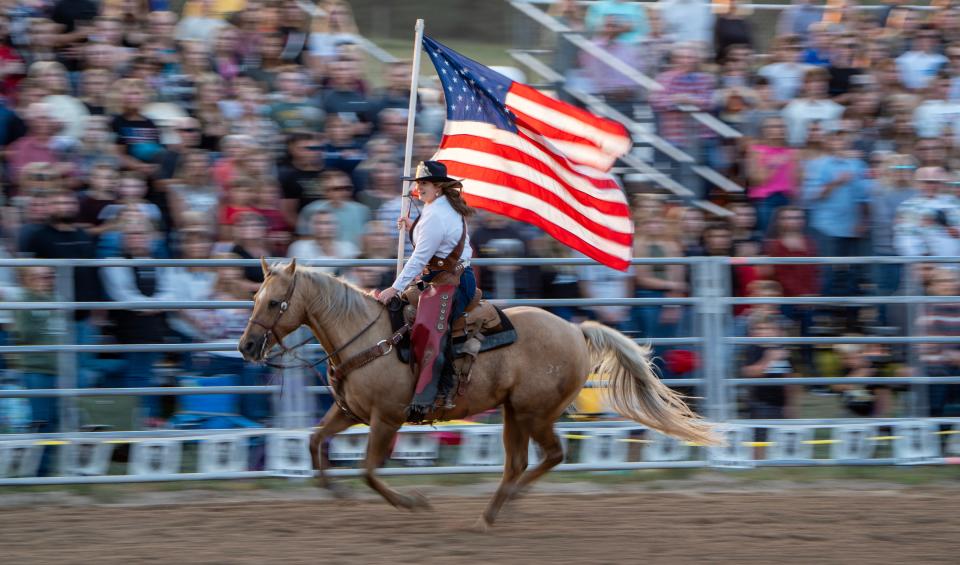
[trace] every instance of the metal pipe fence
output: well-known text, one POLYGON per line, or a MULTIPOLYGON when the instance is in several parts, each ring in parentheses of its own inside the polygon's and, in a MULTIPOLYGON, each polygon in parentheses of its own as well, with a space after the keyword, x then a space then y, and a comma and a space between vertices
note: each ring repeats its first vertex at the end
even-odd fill
MULTIPOLYGON (((960 264, 960 257, 750 258, 711 257, 635 258, 633 265, 681 264, 691 269, 692 295, 682 298, 503 299, 491 301, 501 306, 577 307, 622 306, 634 307, 679 306, 689 313, 693 329, 690 336, 640 338, 636 340, 657 347, 686 347, 695 350, 700 365, 695 377, 663 379, 670 386, 696 389, 698 408, 713 421, 744 425, 737 417, 737 392, 754 387, 801 386, 869 386, 906 387, 910 417, 923 419, 929 406, 923 397, 932 386, 960 385, 960 376, 929 377, 921 371, 909 376, 846 377, 806 376, 743 378, 737 374, 734 347, 778 345, 785 346, 883 345, 905 347, 960 344, 960 336, 916 336, 914 323, 906 323, 906 335, 752 337, 732 335, 733 307, 763 304, 852 306, 960 304, 960 296, 925 296, 913 290, 909 295, 876 296, 772 297, 731 297, 731 268, 743 265, 934 264, 960 264)), ((151 397, 185 397, 197 395, 220 395, 265 396, 273 400, 275 427, 260 434, 287 428, 301 429, 316 420, 317 400, 330 392, 324 384, 310 384, 314 377, 298 370, 284 370, 273 384, 244 386, 107 387, 87 388, 80 386, 80 355, 144 352, 199 353, 236 351, 234 342, 118 344, 114 343, 78 344, 75 336, 68 333, 61 344, 0 346, 0 354, 56 355, 61 369, 56 388, 0 389, 0 399, 59 398, 61 430, 52 434, 11 434, 0 436, 0 478, 5 474, 4 449, 21 441, 57 441, 104 441, 103 432, 81 432, 76 401, 86 398, 151 397)), ((67 312, 79 310, 143 310, 250 309, 252 301, 175 301, 79 302, 72 300, 74 268, 85 267, 147 266, 164 267, 215 267, 259 265, 258 260, 70 260, 0 259, 0 267, 50 266, 56 268, 58 300, 49 302, 7 302, 0 310, 51 310, 67 312)), ((179 473, 172 479, 165 474, 93 477, 25 477, 0 479, 1 484, 47 484, 61 482, 114 482, 142 480, 190 480, 194 478, 235 478, 277 475, 256 470, 232 472, 179 473)), ((596 264, 586 259, 500 258, 473 261, 478 266, 584 266, 596 264)), ((670 461, 622 461, 608 464, 585 463, 567 464, 562 468, 644 468, 673 465, 670 461)), ((305 260, 298 263, 319 266, 393 266, 394 260, 305 260)), ((152 430, 141 432, 115 432, 121 436, 134 435, 139 441, 196 435, 197 430, 152 430)), ((490 467, 440 465, 412 471, 391 469, 390 473, 455 472, 492 472, 490 467)), ((892 458, 810 461, 803 464, 879 464, 892 458)), ((705 458, 679 462, 683 466, 724 466, 723 458, 705 458)), ((204 430, 205 436, 237 433, 229 430, 204 430)), ((318 344, 308 344, 304 352, 314 354, 323 350, 318 344)), ((61 450, 59 466, 62 471, 71 464, 61 450)), ((587 383, 589 388, 603 388, 603 379, 587 383)), ((860 420, 846 419, 842 425, 861 425, 860 420)), ((765 461, 749 464, 776 465, 783 462, 765 461)), ((789 426, 810 425, 799 422, 779 422, 789 426)), ((868 425, 887 425, 877 419, 868 425)), ((921 420, 945 426, 939 420, 921 420)))

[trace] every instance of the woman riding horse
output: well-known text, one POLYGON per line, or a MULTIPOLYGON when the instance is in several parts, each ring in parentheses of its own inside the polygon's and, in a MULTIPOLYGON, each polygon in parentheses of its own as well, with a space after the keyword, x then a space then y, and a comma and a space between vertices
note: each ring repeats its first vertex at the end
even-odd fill
MULTIPOLYGON (((462 198, 462 183, 447 176, 446 165, 436 161, 423 161, 418 167, 415 176, 402 179, 417 183, 414 194, 425 204, 419 219, 399 218, 398 225, 409 232, 415 250, 392 286, 380 292, 378 299, 386 305, 419 276, 422 291, 415 321, 411 330, 411 339, 417 377, 415 395, 408 409, 410 420, 421 420, 434 406, 444 365, 451 361, 447 356, 448 331, 452 322, 464 314, 466 308, 476 295, 476 280, 470 261, 472 252, 465 218, 475 213, 462 198)), ((452 408, 450 394, 453 383, 447 383, 445 407, 452 408)))

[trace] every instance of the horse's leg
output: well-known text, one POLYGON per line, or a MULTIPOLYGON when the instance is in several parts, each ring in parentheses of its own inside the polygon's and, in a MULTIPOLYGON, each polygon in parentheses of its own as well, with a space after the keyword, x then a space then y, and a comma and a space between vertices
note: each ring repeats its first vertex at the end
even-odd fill
POLYGON ((423 495, 419 493, 404 495, 392 489, 376 476, 376 469, 383 464, 387 457, 392 446, 393 440, 400 426, 388 423, 378 418, 373 418, 370 423, 364 476, 367 483, 371 488, 379 493, 388 502, 395 507, 414 510, 431 508, 429 503, 423 495))
POLYGON ((504 503, 511 497, 517 481, 527 467, 528 461, 528 445, 530 436, 527 430, 517 418, 514 410, 508 401, 503 408, 503 442, 505 450, 505 458, 504 473, 499 487, 478 522, 477 527, 482 530, 492 525, 504 503))
POLYGON ((539 419, 530 430, 530 434, 540 447, 543 453, 542 461, 532 469, 526 471, 519 479, 515 488, 511 490, 511 496, 516 496, 533 482, 563 461, 562 445, 553 428, 554 419, 539 419))
POLYGON ((326 413, 320 425, 314 431, 311 436, 309 445, 313 469, 317 474, 317 486, 334 491, 333 485, 324 472, 324 466, 326 462, 326 454, 322 452, 324 443, 330 438, 350 427, 355 421, 346 415, 338 405, 334 404, 326 413))

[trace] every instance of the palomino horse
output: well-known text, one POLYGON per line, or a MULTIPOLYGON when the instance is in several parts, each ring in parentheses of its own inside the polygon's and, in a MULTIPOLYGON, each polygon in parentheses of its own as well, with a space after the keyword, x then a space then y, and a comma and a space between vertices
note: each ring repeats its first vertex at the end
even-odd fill
MULTIPOLYGON (((575 325, 539 308, 520 307, 505 310, 519 336, 513 345, 481 354, 473 366, 470 383, 463 395, 456 398, 456 407, 434 416, 438 419, 464 418, 502 405, 505 468, 501 483, 478 523, 481 529, 492 524, 503 504, 563 460, 563 451, 553 426, 584 385, 591 370, 605 375, 609 383, 608 395, 611 406, 622 415, 676 438, 707 444, 718 442, 710 427, 687 407, 681 397, 659 381, 652 366, 648 351, 617 331, 592 321, 575 325), (543 451, 542 462, 528 470, 528 444, 531 437, 543 451)), ((263 361, 272 348, 301 325, 308 325, 336 366, 372 350, 394 333, 384 306, 367 293, 339 279, 292 262, 271 268, 262 260, 265 279, 255 298, 254 310, 237 347, 247 361, 263 361)), ((340 378, 338 403, 328 411, 309 441, 312 463, 322 487, 331 487, 323 471, 322 447, 328 439, 361 420, 370 425, 364 476, 368 484, 395 507, 414 509, 430 507, 422 494, 400 495, 377 477, 376 471, 389 454, 395 436, 405 421, 405 410, 413 395, 416 377, 385 345, 380 354, 340 378)))

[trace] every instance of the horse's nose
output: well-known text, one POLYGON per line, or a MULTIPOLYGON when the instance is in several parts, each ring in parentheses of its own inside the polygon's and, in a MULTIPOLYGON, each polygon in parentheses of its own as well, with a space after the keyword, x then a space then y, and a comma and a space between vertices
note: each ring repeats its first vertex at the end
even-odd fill
POLYGON ((248 339, 242 344, 241 349, 241 353, 248 355, 253 355, 255 348, 255 343, 253 339, 248 339))

